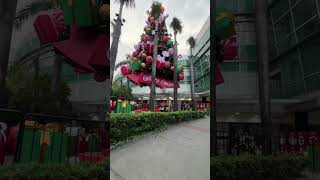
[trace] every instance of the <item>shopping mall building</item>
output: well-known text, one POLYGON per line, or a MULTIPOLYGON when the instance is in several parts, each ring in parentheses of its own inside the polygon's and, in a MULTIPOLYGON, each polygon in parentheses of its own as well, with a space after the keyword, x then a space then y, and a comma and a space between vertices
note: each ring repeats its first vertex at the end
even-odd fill
MULTIPOLYGON (((269 46, 269 54, 270 58, 269 69, 270 88, 271 98, 271 108, 273 128, 273 135, 277 136, 277 133, 292 131, 308 131, 319 130, 320 104, 320 63, 317 52, 320 52, 320 0, 269 0, 268 8, 269 46)), ((238 48, 238 55, 233 59, 228 59, 224 61, 221 67, 225 82, 217 86, 217 121, 222 123, 218 123, 218 130, 222 132, 218 136, 218 144, 223 143, 224 136, 231 136, 227 132, 240 130, 239 126, 249 125, 246 127, 251 127, 255 124, 258 128, 261 121, 259 115, 259 90, 258 83, 256 34, 255 11, 255 0, 235 0, 231 1, 221 0, 217 0, 217 8, 222 8, 233 12, 236 17, 236 33, 238 48)), ((195 67, 203 62, 201 57, 210 54, 199 53, 202 55, 197 55, 205 45, 209 40, 209 36, 203 35, 207 40, 202 40, 198 37, 196 49, 201 49, 194 52, 199 59, 199 63, 195 61, 195 67)), ((205 73, 202 69, 207 69, 200 65, 201 68, 196 68, 197 80, 199 85, 197 91, 206 92, 203 83, 207 82, 203 76, 205 73)), ((242 128, 241 133, 248 137, 249 133, 257 133, 248 128, 242 128)), ((205 23, 204 28, 209 29, 208 25, 205 23)))

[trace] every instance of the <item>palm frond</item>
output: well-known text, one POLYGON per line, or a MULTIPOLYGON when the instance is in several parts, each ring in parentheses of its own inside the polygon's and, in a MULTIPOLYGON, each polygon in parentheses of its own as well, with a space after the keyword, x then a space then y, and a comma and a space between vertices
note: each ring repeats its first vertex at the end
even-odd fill
POLYGON ((16 13, 16 16, 14 20, 14 28, 18 30, 20 30, 20 29, 24 22, 31 18, 32 17, 37 14, 41 11, 45 11, 47 10, 61 7, 61 2, 58 0, 37 0, 27 4, 20 10, 16 13))
POLYGON ((160 2, 156 1, 154 2, 153 3, 151 7, 151 13, 150 11, 151 16, 156 17, 154 18, 158 18, 161 14, 161 10, 162 4, 160 2))
POLYGON ((122 61, 118 63, 115 65, 115 69, 117 69, 122 66, 127 64, 131 61, 129 60, 124 60, 126 61, 122 61))
POLYGON ((128 7, 135 7, 135 0, 115 0, 115 2, 124 3, 125 6, 128 7))
POLYGON ((192 50, 195 46, 196 42, 194 37, 192 36, 190 36, 187 40, 187 45, 188 43, 190 47, 192 50))
POLYGON ((181 20, 175 17, 174 16, 170 25, 171 28, 173 28, 175 35, 177 33, 181 33, 182 31, 182 29, 181 20))

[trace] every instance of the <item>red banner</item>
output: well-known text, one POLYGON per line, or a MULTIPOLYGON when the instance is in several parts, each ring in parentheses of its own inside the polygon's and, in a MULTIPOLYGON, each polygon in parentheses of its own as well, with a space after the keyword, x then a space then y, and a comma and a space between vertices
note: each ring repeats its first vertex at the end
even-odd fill
MULTIPOLYGON (((152 74, 146 73, 140 72, 142 73, 132 74, 128 75, 128 78, 135 83, 140 85, 149 86, 152 84, 151 75, 152 74)), ((161 77, 156 76, 156 86, 162 88, 174 88, 174 82, 171 80, 166 79, 161 77)), ((179 83, 177 88, 181 87, 180 86, 179 83)))

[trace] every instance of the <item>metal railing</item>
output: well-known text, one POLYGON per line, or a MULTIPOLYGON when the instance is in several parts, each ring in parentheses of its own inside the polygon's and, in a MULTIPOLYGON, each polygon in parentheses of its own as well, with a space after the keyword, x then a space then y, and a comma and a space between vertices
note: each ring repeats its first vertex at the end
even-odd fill
POLYGON ((109 125, 107 121, 96 121, 71 117, 51 115, 37 114, 28 113, 24 114, 18 111, 0 109, 0 165, 21 162, 57 163, 67 163, 74 164, 82 162, 96 162, 101 161, 110 156, 109 145, 109 135, 108 131, 109 125))
MULTIPOLYGON (((234 156, 243 155, 262 155, 263 151, 264 141, 264 136, 262 133, 262 127, 257 123, 218 123, 217 140, 217 149, 218 155, 236 155, 234 156)), ((273 135, 271 139, 272 143, 272 156, 285 156, 289 155, 296 156, 303 156, 307 158, 309 163, 309 168, 314 172, 320 172, 320 132, 315 131, 303 132, 293 131, 287 130, 273 135)))

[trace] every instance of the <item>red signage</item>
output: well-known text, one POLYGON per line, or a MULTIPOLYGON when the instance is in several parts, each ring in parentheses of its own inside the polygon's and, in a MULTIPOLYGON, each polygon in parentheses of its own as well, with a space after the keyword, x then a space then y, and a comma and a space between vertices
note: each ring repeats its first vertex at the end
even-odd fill
MULTIPOLYGON (((132 74, 128 75, 128 78, 132 81, 138 84, 146 86, 150 86, 152 83, 151 75, 152 74, 148 73, 140 72, 142 73, 132 74)), ((156 76, 156 86, 162 88, 174 88, 174 82, 171 80, 166 79, 161 77, 156 76)), ((180 87, 179 83, 178 85, 178 89, 180 87)))

